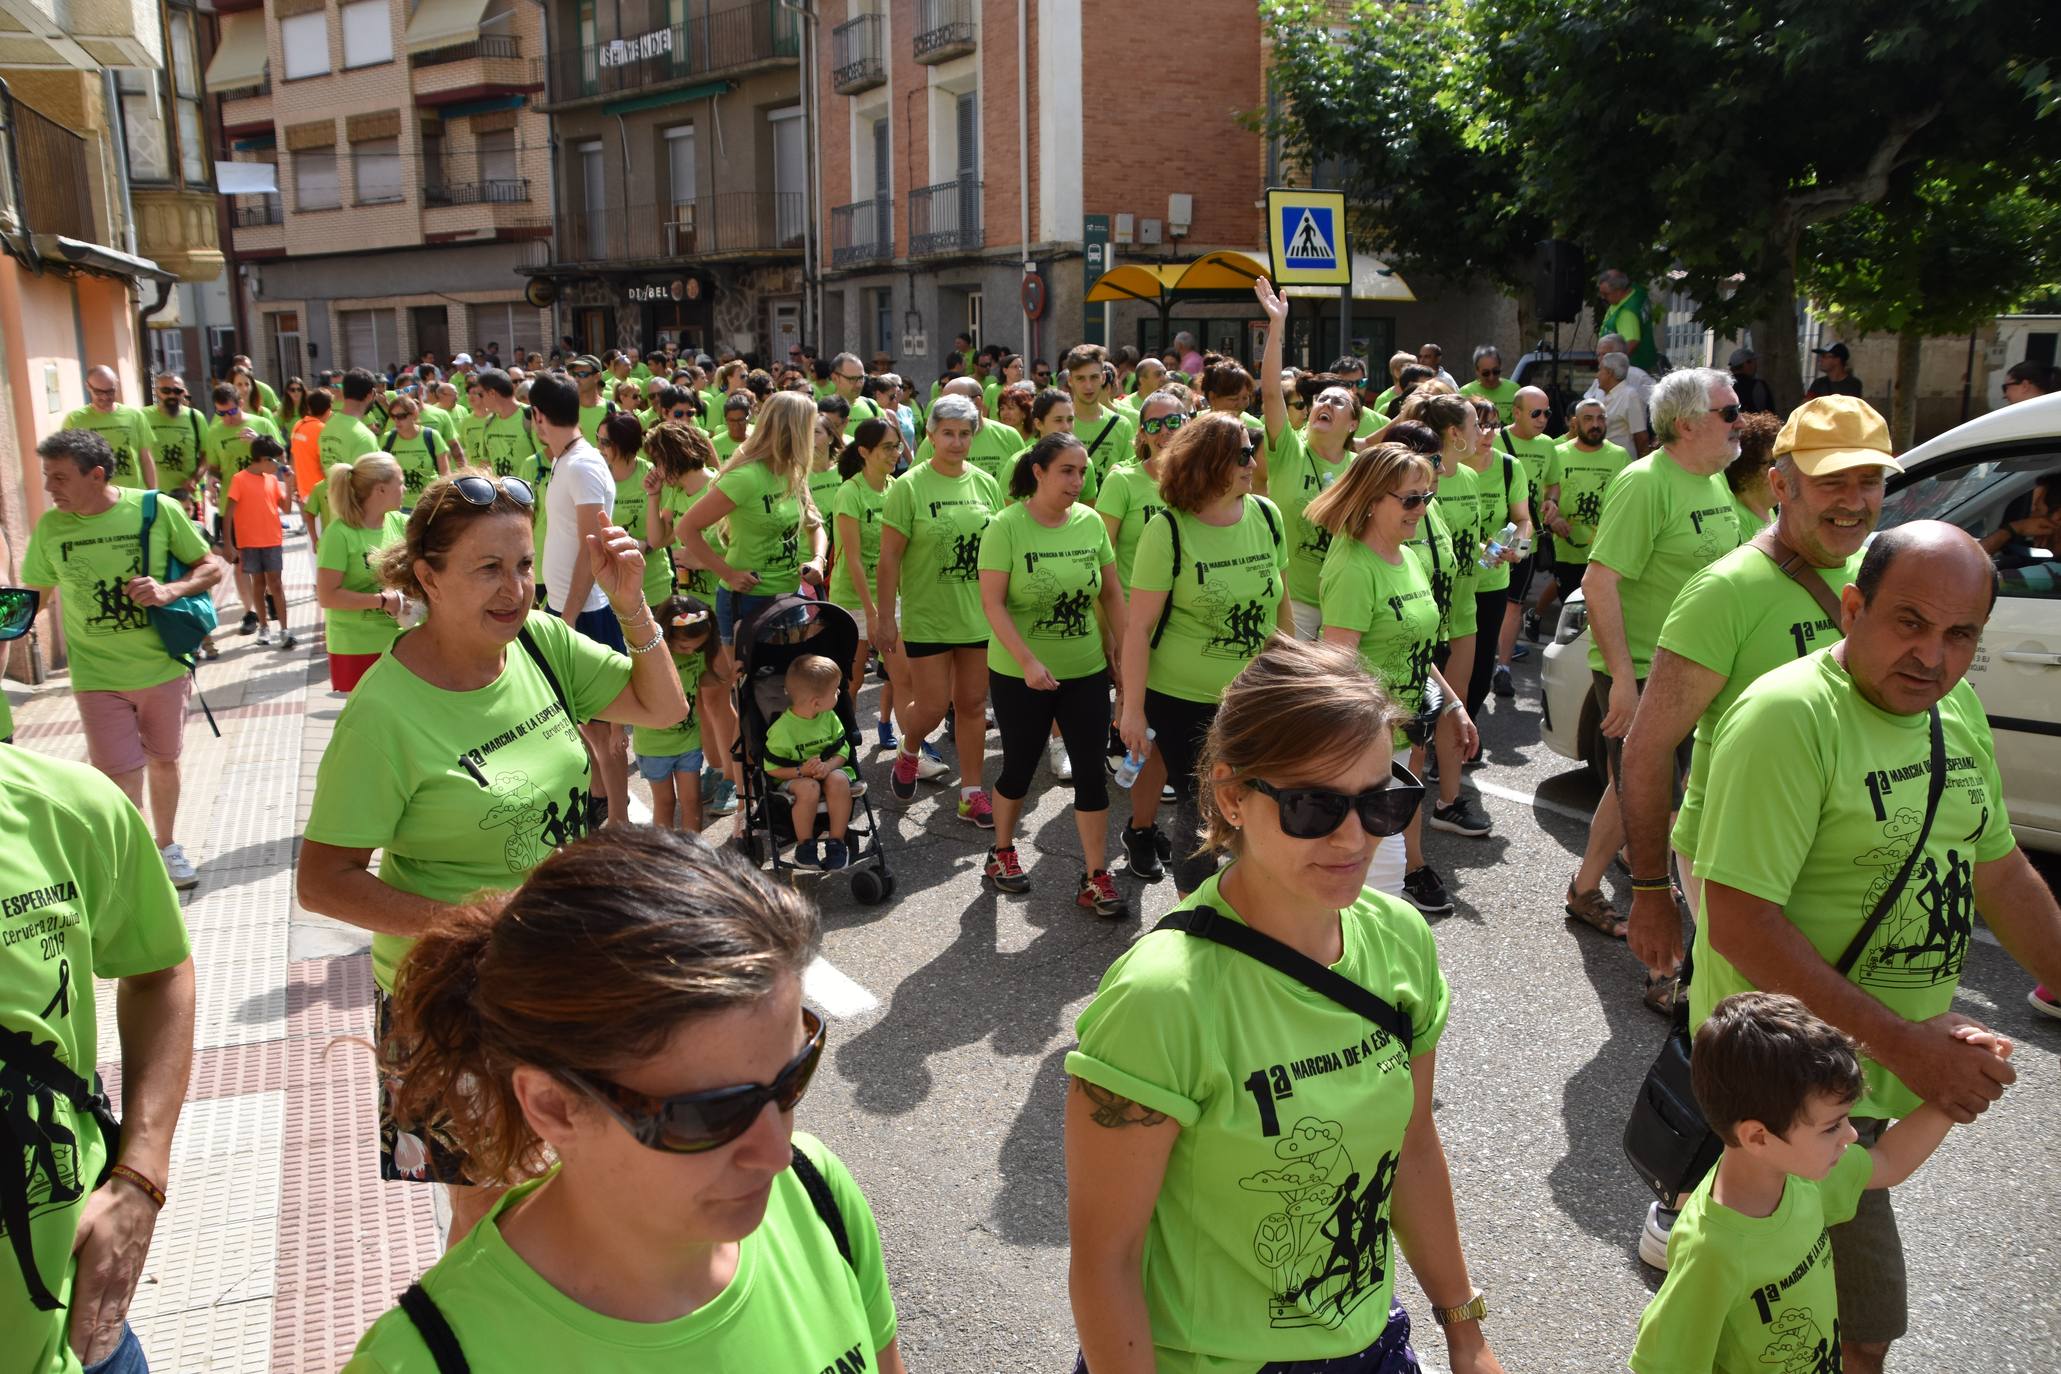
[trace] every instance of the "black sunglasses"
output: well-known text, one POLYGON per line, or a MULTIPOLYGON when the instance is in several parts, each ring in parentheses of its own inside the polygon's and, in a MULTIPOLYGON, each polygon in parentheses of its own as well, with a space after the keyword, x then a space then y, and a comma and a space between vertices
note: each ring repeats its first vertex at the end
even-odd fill
MULTIPOLYGON (((446 492, 454 492, 467 503, 476 508, 487 508, 494 504, 498 495, 504 493, 518 505, 527 509, 534 505, 534 491, 528 482, 512 476, 493 478, 472 474, 453 477, 446 492)), ((448 498, 440 500, 437 510, 431 514, 425 524, 437 518, 448 498)))
POLYGON ((561 1076, 597 1100, 642 1145, 662 1152, 688 1154, 712 1151, 732 1143, 748 1131, 769 1102, 783 1112, 792 1111, 808 1088, 825 1046, 827 1028, 818 1014, 804 1007, 802 1015, 809 1038, 800 1054, 788 1063, 770 1084, 749 1084, 664 1097, 638 1093, 609 1082, 566 1071, 561 1076))
POLYGON ((1238 465, 1243 468, 1253 467, 1256 463, 1256 458, 1258 447, 1256 442, 1249 439, 1242 447, 1238 461, 1238 465))
POLYGON ((1545 417, 1550 413, 1548 409, 1542 408, 1529 410, 1528 415, 1532 418, 1541 418, 1545 417))
POLYGON ((1184 413, 1175 413, 1160 417, 1156 417, 1141 422, 1140 428, 1145 434, 1156 435, 1163 430, 1169 433, 1176 431, 1184 425, 1189 417, 1184 413))
POLYGON ((1736 423, 1741 416, 1741 406, 1737 404, 1732 404, 1717 409, 1713 413, 1717 415, 1727 424, 1736 423))
POLYGON ((1502 374, 1501 368, 1492 368, 1479 371, 1478 376, 1484 379, 1493 378, 1499 378, 1502 374))
POLYGON ((1299 398, 1287 400, 1285 403, 1288 408, 1298 410, 1309 410, 1309 402, 1298 397, 1299 398))
POLYGON ((1433 497, 1435 493, 1431 492, 1406 493, 1391 492, 1387 494, 1397 500, 1406 512, 1416 510, 1426 505, 1433 497))
POLYGON ((40 594, 33 588, 0 587, 0 643, 21 637, 32 625, 40 604, 40 594))
POLYGON ((1295 839, 1320 839, 1337 831, 1349 811, 1356 811, 1363 830, 1369 835, 1387 837, 1401 833, 1417 810, 1424 795, 1424 786, 1401 762, 1393 762, 1390 782, 1384 786, 1354 795, 1315 787, 1278 788, 1260 779, 1247 779, 1246 786, 1276 800, 1282 832, 1295 839))

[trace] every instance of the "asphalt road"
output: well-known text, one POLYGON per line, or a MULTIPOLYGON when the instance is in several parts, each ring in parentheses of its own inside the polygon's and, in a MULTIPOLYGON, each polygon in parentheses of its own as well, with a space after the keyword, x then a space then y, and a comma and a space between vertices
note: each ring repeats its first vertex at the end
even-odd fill
MULTIPOLYGON (((1076 1351, 1066 1291, 1067 1240, 1060 1116, 1074 1022, 1110 961, 1173 903, 1172 885, 1118 881, 1138 907, 1129 921, 1104 923, 1071 905, 1079 851, 1064 797, 1041 769, 1022 847, 1034 891, 1012 898, 985 891, 978 872, 986 836, 955 819, 951 791, 928 786, 906 810, 887 794, 884 766, 867 767, 901 889, 885 907, 859 907, 842 879, 803 877, 825 912, 825 957, 879 1004, 832 1020, 830 1051, 798 1119, 843 1155, 870 1199, 881 1225, 911 1371, 1068 1371, 1076 1351)), ((1623 1370, 1641 1310, 1660 1278, 1636 1260, 1636 1232, 1649 1196, 1622 1157, 1619 1140, 1631 1097, 1664 1027, 1639 1001, 1640 973, 1629 951, 1563 919, 1559 899, 1578 856, 1595 784, 1538 742, 1536 655, 1518 670, 1519 697, 1493 703, 1484 726, 1492 766, 1476 775, 1497 828, 1482 841, 1432 833, 1428 848, 1460 905, 1434 925, 1453 1004, 1440 1055, 1439 1115, 1473 1274, 1491 1300, 1490 1339, 1508 1370, 1623 1370)), ((2035 1015, 2023 1000, 2030 981, 1985 933, 1969 958, 1957 1006, 2016 1038, 2019 1085, 1975 1127, 1959 1130, 1896 1198, 1912 1275, 1913 1330, 1892 1358, 1892 1368, 2051 1374, 2061 1367, 2061 1248, 2054 1229, 2061 1175, 2054 1134, 2061 1121, 2061 1024, 2035 1015)), ((1429 1368, 1443 1368, 1443 1348, 1405 1266, 1399 1292, 1418 1319, 1418 1344, 1429 1368)))

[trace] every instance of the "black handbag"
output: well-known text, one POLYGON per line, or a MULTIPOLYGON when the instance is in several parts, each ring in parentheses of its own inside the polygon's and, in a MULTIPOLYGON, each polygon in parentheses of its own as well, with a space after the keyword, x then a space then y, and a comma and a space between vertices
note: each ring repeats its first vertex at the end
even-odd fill
MULTIPOLYGON (((1693 1091, 1690 1069, 1691 1043, 1687 994, 1694 966, 1685 958, 1668 1035, 1638 1090, 1624 1133, 1623 1145, 1633 1167, 1665 1207, 1695 1188, 1714 1165, 1724 1145, 1710 1128, 1693 1091)), ((1945 786, 1947 771, 1942 721, 1936 704, 1930 711, 1930 774, 1925 817, 1909 855, 1835 965, 1842 977, 1848 975, 1896 904, 1927 842, 1945 786)))

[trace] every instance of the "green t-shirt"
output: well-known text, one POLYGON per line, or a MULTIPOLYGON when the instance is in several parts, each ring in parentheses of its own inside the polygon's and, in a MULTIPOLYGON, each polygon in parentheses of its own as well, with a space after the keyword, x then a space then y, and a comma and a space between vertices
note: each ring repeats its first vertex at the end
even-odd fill
POLYGON ((459 419, 453 412, 436 405, 422 404, 419 409, 424 426, 435 430, 446 445, 462 442, 459 419))
POLYGON ((489 469, 497 476, 522 476, 536 461, 540 446, 519 412, 506 418, 481 412, 472 416, 462 428, 460 442, 470 464, 489 469))
POLYGON ((201 466, 208 458, 207 421, 198 410, 184 406, 177 416, 167 416, 160 407, 153 406, 146 411, 151 431, 151 447, 158 476, 158 488, 161 492, 174 493, 192 488, 201 466))
POLYGON ((1268 497, 1248 496, 1236 524, 1221 527, 1207 524, 1188 512, 1168 509, 1145 525, 1132 564, 1132 590, 1166 592, 1171 603, 1161 636, 1149 656, 1148 687, 1184 700, 1214 703, 1241 669, 1262 650, 1276 629, 1288 555, 1281 516, 1268 497), (1173 548, 1174 522, 1179 525, 1180 553, 1177 578, 1173 548))
POLYGON ((631 742, 633 752, 643 756, 668 758, 702 749, 702 733, 697 700, 698 689, 707 668, 707 655, 703 653, 671 654, 688 706, 687 716, 677 725, 667 728, 639 726, 633 728, 631 742))
MULTIPOLYGON (((698 598, 713 608, 720 583, 713 572, 674 559, 676 575, 674 584, 678 592, 698 598)), ((668 484, 661 490, 660 507, 673 516, 674 539, 664 555, 672 560, 672 548, 679 544, 677 533, 680 520, 699 498, 700 492, 689 493, 681 488, 668 484)), ((719 559, 726 556, 728 546, 720 532, 724 522, 718 521, 703 531, 703 537, 719 559)))
POLYGON ((605 401, 599 404, 591 406, 583 405, 579 408, 579 428, 589 444, 598 447, 600 427, 603 420, 616 411, 612 401, 605 401))
POLYGON ((719 462, 727 462, 741 444, 750 437, 751 429, 747 425, 744 438, 731 438, 726 425, 718 424, 710 431, 711 443, 719 462))
POLYGON ((339 410, 333 410, 320 435, 318 449, 322 466, 325 473, 338 463, 354 463, 357 458, 378 451, 377 436, 364 422, 339 410))
POLYGON ((845 480, 833 463, 829 468, 811 470, 807 478, 807 490, 825 530, 827 540, 834 545, 835 533, 832 515, 837 493, 845 480))
MULTIPOLYGON (((689 1315, 667 1322, 637 1323, 602 1316, 568 1298, 526 1263, 502 1238, 501 1221, 552 1177, 515 1187, 421 1279, 426 1292, 445 1317, 473 1369, 607 1370, 612 1374, 756 1374, 760 1371, 876 1370, 875 1353, 895 1339, 897 1324, 873 1214, 845 1166, 816 1139, 798 1131, 793 1138, 823 1174, 848 1236, 854 1259, 848 1265, 799 1179, 789 1169, 776 1176, 762 1223, 740 1242, 736 1271, 720 1295, 689 1315)), ((358 1344, 344 1374, 438 1374, 439 1368, 412 1320, 398 1307, 378 1320, 358 1344)))
MULTIPOLYGON (((248 467, 251 461, 250 442, 240 437, 245 430, 283 442, 276 426, 267 418, 245 411, 234 420, 217 418, 210 423, 206 432, 206 446, 209 459, 225 486, 234 476, 248 467)), ((376 443, 365 451, 377 449, 376 443)))
POLYGON ((106 414, 89 405, 78 408, 66 416, 62 428, 91 430, 107 441, 113 451, 115 466, 110 478, 115 486, 129 489, 140 488, 144 485, 140 454, 152 445, 152 429, 145 409, 117 403, 106 414))
POLYGON ((1475 585, 1477 593, 1508 589, 1512 565, 1500 562, 1492 568, 1482 568, 1478 560, 1486 554, 1485 541, 1498 538, 1505 527, 1515 520, 1514 504, 1525 498, 1526 484, 1522 464, 1495 449, 1490 453, 1488 468, 1475 474, 1478 511, 1475 585))
POLYGON ((1437 479, 1435 504, 1440 514, 1446 535, 1444 553, 1451 569, 1451 596, 1447 624, 1450 639, 1458 639, 1477 632, 1475 597, 1480 570, 1477 563, 1481 537, 1477 474, 1462 464, 1437 479))
POLYGON ((1115 540, 1116 566, 1120 582, 1128 590, 1137 547, 1146 525, 1165 508, 1159 490, 1158 481, 1141 464, 1121 464, 1111 471, 1102 484, 1094 506, 1099 513, 1118 522, 1115 540))
POLYGON ((1393 699, 1413 715, 1420 710, 1439 635, 1439 613, 1423 563, 1407 551, 1393 565, 1358 538, 1333 540, 1322 567, 1319 603, 1323 625, 1358 631, 1360 659, 1393 699))
POLYGON ((907 542, 901 561, 898 584, 900 603, 899 631, 905 640, 921 643, 987 644, 989 631, 980 600, 978 571, 981 541, 990 519, 1005 506, 1000 489, 989 474, 968 461, 957 477, 946 477, 929 463, 919 464, 889 485, 882 516, 883 526, 896 530, 907 542))
POLYGON ((302 500, 303 514, 319 523, 325 523, 329 517, 326 488, 326 481, 315 483, 302 500))
POLYGON ((1523 467, 1525 479, 1524 492, 1535 526, 1539 520, 1539 507, 1544 478, 1551 460, 1560 445, 1543 433, 1528 439, 1518 438, 1507 428, 1498 435, 1496 452, 1515 457, 1523 467))
POLYGON ((401 468, 404 492, 402 508, 412 510, 422 492, 438 475, 438 457, 448 453, 441 436, 433 428, 422 426, 413 438, 403 438, 391 429, 381 438, 381 449, 393 456, 401 468))
MULTIPOLYGON (((879 491, 875 491, 862 471, 839 485, 825 514, 835 533, 838 517, 848 517, 857 525, 859 533, 857 550, 867 586, 867 596, 871 598, 879 556, 881 523, 889 490, 896 479, 891 476, 879 491)), ((829 584, 829 599, 835 604, 854 611, 862 609, 863 604, 850 576, 844 542, 838 541, 829 584)))
POLYGON ((1084 485, 1082 500, 1093 503, 1099 492, 1099 486, 1115 469, 1135 462, 1138 419, 1134 413, 1110 407, 1103 409, 1092 421, 1077 416, 1073 432, 1089 453, 1087 481, 1084 485))
POLYGON ((1570 535, 1554 534, 1554 556, 1557 562, 1586 564, 1600 522, 1604 496, 1612 480, 1632 461, 1628 450, 1607 440, 1595 451, 1585 451, 1571 439, 1557 446, 1544 471, 1543 486, 1560 488, 1557 503, 1560 517, 1568 523, 1570 535))
MULTIPOLYGON (((1867 702, 1828 648, 1772 670, 1748 687, 1717 727, 1694 872, 1776 905, 1828 963, 1838 960, 1905 858, 1925 812, 1930 750, 1928 716, 1894 716, 1867 702)), ((1940 702, 1949 776, 1925 849, 1904 892, 1850 972, 1851 979, 1900 1017, 1921 1021, 1950 1009, 1971 938, 1975 905, 1973 866, 2002 858, 2014 848, 1987 717, 1965 679, 1940 702)), ((1707 923, 1698 922, 1691 996, 1692 1030, 1717 1001, 1752 985, 1708 942, 1707 923)), ((1866 1091, 1852 1111, 1857 1116, 1900 1117, 1915 1109, 1920 1100, 1884 1067, 1864 1056, 1866 1091)))
POLYGON ((886 415, 876 401, 868 397, 861 396, 850 403, 847 434, 854 432, 857 425, 869 419, 885 419, 890 425, 894 423, 893 417, 886 415))
POLYGON ((742 463, 717 477, 712 485, 736 506, 727 518, 730 546, 727 560, 737 570, 757 572, 761 580, 750 592, 756 596, 775 596, 793 592, 798 588, 801 553, 802 500, 764 461, 742 463))
MULTIPOLYGON (((344 849, 381 848, 379 878, 392 887, 437 901, 458 903, 478 891, 513 889, 551 851, 586 835, 589 761, 576 724, 592 719, 615 700, 631 677, 629 658, 579 634, 557 617, 535 612, 527 619, 528 631, 564 689, 576 720, 568 722, 550 686, 520 642, 510 642, 497 680, 473 691, 447 691, 425 682, 389 652, 366 672, 340 714, 320 765, 305 838, 344 849)), ((380 933, 373 940, 373 968, 378 986, 391 992, 396 971, 412 940, 380 933)))
MULTIPOLYGON (((1089 677, 1107 668, 1097 604, 1105 571, 1116 559, 1106 526, 1095 509, 1075 502, 1058 529, 1040 524, 1024 503, 1013 504, 996 516, 988 525, 979 552, 979 569, 1009 574, 1004 607, 1030 650, 1060 682, 1089 677)), ((988 661, 990 670, 1021 679, 1024 669, 996 637, 989 638, 988 661)))
POLYGON ((1731 498, 1734 511, 1738 523, 1739 537, 1742 544, 1752 539, 1770 524, 1770 518, 1757 515, 1734 493, 1731 498))
POLYGON ((835 709, 827 709, 812 717, 802 717, 790 709, 781 713, 768 728, 762 765, 769 770, 774 767, 797 768, 806 762, 833 754, 846 759, 845 771, 855 779, 858 775, 849 762, 849 740, 842 721, 835 709))
MULTIPOLYGON (((1692 575, 1740 545, 1738 526, 1722 473, 1698 477, 1683 470, 1663 448, 1627 466, 1610 484, 1590 558, 1618 572, 1625 635, 1638 679, 1644 679, 1661 629, 1679 591, 1692 575)), ((1606 671, 1600 648, 1592 642, 1589 659, 1593 671, 1606 671)))
MULTIPOLYGON (((1244 954, 1179 932, 1146 933, 1114 962, 1076 1025, 1081 1044, 1065 1061, 1066 1072, 1171 1117, 1180 1124, 1144 1241, 1143 1275, 1157 1365, 1162 1374, 1247 1374, 1263 1364, 1342 1357, 1370 1346, 1386 1325, 1398 1253, 1390 1223, 1391 1192, 1415 1097, 1409 1059, 1434 1050, 1445 1027, 1449 996, 1430 929, 1401 899, 1367 889, 1340 917, 1344 955, 1332 968, 1396 1006, 1413 1028, 1409 1050, 1360 1016, 1244 954)), ((1235 918, 1215 875, 1175 909, 1207 906, 1235 918)))
POLYGON ((1630 365, 1652 371, 1659 357, 1649 296, 1644 286, 1633 286, 1626 296, 1607 310, 1598 328, 1598 335, 1617 334, 1626 341, 1630 365))
POLYGON ((1389 422, 1385 412, 1372 405, 1363 405, 1354 435, 1355 439, 1366 439, 1389 422))
MULTIPOLYGON (((16 747, 0 747, 0 833, 9 837, 0 854, 0 1028, 43 1046, 87 1080, 112 1044, 99 1036, 94 981, 144 974, 179 964, 189 953, 182 911, 143 817, 111 781, 93 769, 16 747)), ((98 1124, 60 1095, 26 1097, 9 1081, 10 1111, 48 1145, 30 1145, 8 1130, 15 1168, 27 1167, 28 1237, 41 1283, 61 1302, 69 1302, 74 1268, 72 1240, 108 1153, 98 1124)), ((10 1249, 0 1261, 0 1356, 8 1369, 75 1374, 81 1366, 67 1344, 68 1310, 37 1310, 10 1249)))
POLYGON ((1269 450, 1268 495, 1283 512, 1290 556, 1286 569, 1287 593, 1292 600, 1315 606, 1320 596, 1320 581, 1331 540, 1329 532, 1303 518, 1307 505, 1350 467, 1355 455, 1348 444, 1335 464, 1325 461, 1298 430, 1285 426, 1269 450))
MULTIPOLYGON (((32 532, 21 565, 21 579, 31 587, 58 587, 73 690, 136 691, 167 682, 188 670, 169 654, 146 612, 127 595, 127 582, 147 571, 142 561, 142 492, 121 488, 114 506, 98 515, 82 516, 54 509, 44 512, 32 532)), ((176 501, 159 499, 150 535, 149 574, 163 582, 170 556, 191 569, 209 555, 208 544, 176 501)))
MULTIPOLYGON (((316 567, 340 572, 342 589, 369 595, 383 589, 370 564, 379 551, 404 537, 407 517, 398 510, 387 513, 379 528, 361 528, 336 519, 325 522, 317 550, 316 567)), ((326 609, 324 615, 326 644, 333 654, 375 654, 384 652, 400 634, 395 618, 380 610, 326 609)))
POLYGON ((1457 391, 1461 396, 1485 399, 1495 404, 1500 422, 1505 425, 1512 423, 1515 398, 1520 388, 1513 380, 1505 378, 1495 387, 1489 388, 1477 379, 1460 386, 1457 391))
MULTIPOLYGON (((1690 773, 1673 835, 1674 847, 1694 859, 1715 734, 1720 720, 1746 687, 1769 671, 1843 638, 1840 626, 1824 614, 1814 599, 1759 550, 1742 546, 1695 574, 1681 590, 1663 625, 1657 646, 1724 677, 1725 682, 1697 723, 1690 773)), ((1854 579, 1863 555, 1857 552, 1844 566, 1817 571, 1835 594, 1854 579)))
POLYGON ((649 460, 640 456, 634 459, 630 476, 614 480, 614 499, 609 520, 634 538, 645 551, 646 566, 642 593, 650 606, 656 607, 673 594, 674 580, 671 558, 666 550, 651 547, 651 532, 647 527, 648 498, 643 484, 652 466, 649 460))
POLYGON ((1667 1278, 1643 1313, 1630 1365, 1635 1374, 1812 1374, 1840 1369, 1840 1334, 1834 1260, 1825 1229, 1853 1218, 1874 1162, 1866 1148, 1849 1147, 1823 1181, 1788 1176, 1777 1210, 1765 1218, 1750 1217, 1718 1203, 1711 1194, 1717 1171, 1713 1169, 1685 1202, 1669 1234, 1667 1278))
POLYGON ((1452 638, 1451 619, 1455 573, 1450 554, 1451 537, 1435 499, 1427 505, 1416 535, 1406 549, 1422 566, 1432 589, 1434 602, 1440 614, 1439 643, 1447 643, 1452 638))

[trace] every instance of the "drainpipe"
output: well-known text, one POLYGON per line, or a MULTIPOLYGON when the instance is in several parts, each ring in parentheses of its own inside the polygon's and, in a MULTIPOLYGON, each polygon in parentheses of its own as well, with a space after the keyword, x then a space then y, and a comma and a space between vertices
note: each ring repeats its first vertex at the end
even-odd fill
MULTIPOLYGON (((133 203, 127 160, 126 138, 116 76, 111 68, 103 68, 103 95, 112 143, 118 206, 122 221, 121 230, 122 246, 130 256, 138 256, 133 203)), ((148 317, 163 309, 169 297, 169 285, 160 281, 157 301, 148 308, 138 312, 135 321, 137 360, 140 376, 148 380, 152 375, 148 344, 148 317)))
MULTIPOLYGON (((1031 272, 1032 221, 1030 207, 1029 134, 1027 76, 1028 58, 1027 0, 1016 0, 1017 29, 1018 139, 1021 275, 1027 277, 1031 272)), ((1022 303, 1022 288, 1019 284, 1019 304, 1024 330, 1024 354, 1027 359, 1036 356, 1031 352, 1034 325, 1022 303)))

